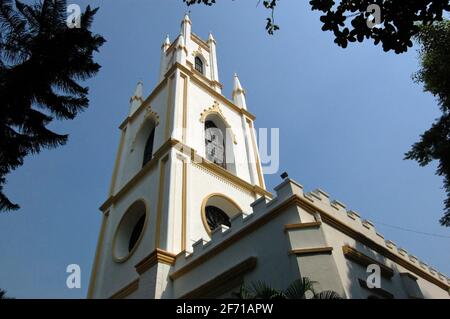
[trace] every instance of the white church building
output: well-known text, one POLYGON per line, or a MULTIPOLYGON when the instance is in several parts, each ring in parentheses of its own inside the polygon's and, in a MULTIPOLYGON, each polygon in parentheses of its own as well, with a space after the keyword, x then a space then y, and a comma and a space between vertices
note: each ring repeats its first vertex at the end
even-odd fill
POLYGON ((121 135, 108 197, 100 208, 103 216, 87 298, 228 298, 245 283, 263 281, 276 288, 284 289, 295 279, 305 276, 317 282, 317 290, 333 290, 346 298, 449 298, 450 279, 381 235, 372 224, 320 189, 307 193, 299 183, 286 177, 272 192, 266 189, 256 141, 254 125, 255 116, 247 108, 244 89, 235 75, 231 101, 223 95, 217 65, 216 42, 211 34, 206 41, 191 32, 192 23, 186 14, 181 24, 181 32, 172 43, 168 37, 162 45, 159 82, 149 96, 144 98, 140 82, 131 100, 129 112, 120 126, 121 135), (369 289, 367 265, 380 266, 381 287, 369 289))

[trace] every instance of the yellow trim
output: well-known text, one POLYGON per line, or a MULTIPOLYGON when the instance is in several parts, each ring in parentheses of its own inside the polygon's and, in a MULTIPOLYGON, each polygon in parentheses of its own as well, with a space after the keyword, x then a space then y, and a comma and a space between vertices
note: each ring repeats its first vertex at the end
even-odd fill
POLYGON ((271 198, 273 197, 272 193, 257 185, 253 185, 215 164, 198 155, 196 151, 175 139, 169 139, 155 152, 152 159, 128 182, 122 188, 118 193, 110 197, 100 206, 100 210, 103 211, 107 210, 111 205, 115 203, 131 189, 145 176, 147 172, 155 167, 161 157, 165 155, 172 147, 177 147, 175 148, 184 154, 190 155, 192 161, 200 166, 221 177, 226 179, 236 186, 248 191, 249 193, 262 195, 271 198))
POLYGON ((181 249, 182 251, 186 250, 187 224, 187 164, 184 159, 183 161, 182 159, 182 219, 181 240, 181 249))
POLYGON ((244 180, 238 177, 221 167, 216 164, 209 161, 197 155, 201 160, 201 164, 200 162, 199 165, 222 177, 247 190, 252 193, 256 193, 262 195, 272 198, 272 194, 261 187, 257 185, 252 185, 244 180))
POLYGON ((291 255, 295 255, 299 256, 303 255, 322 254, 331 254, 333 249, 333 247, 315 247, 317 248, 312 248, 294 249, 289 251, 288 254, 291 255))
POLYGON ((208 201, 211 197, 221 197, 232 204, 241 214, 243 211, 237 203, 232 199, 226 195, 221 193, 212 193, 205 197, 202 202, 201 209, 201 217, 203 224, 203 225, 209 236, 211 236, 212 231, 209 226, 207 222, 206 213, 205 209, 208 201))
POLYGON ((173 75, 169 78, 168 87, 168 94, 167 99, 166 114, 165 133, 164 135, 166 140, 169 138, 170 129, 171 125, 171 114, 173 106, 173 89, 174 75, 173 75))
POLYGON ((218 275, 211 280, 203 284, 182 296, 181 299, 186 299, 201 298, 210 297, 210 293, 221 288, 226 286, 231 281, 242 276, 255 268, 257 263, 257 257, 250 257, 218 275))
POLYGON ((323 222, 338 230, 380 254, 396 263, 426 280, 438 286, 446 291, 450 289, 450 285, 434 277, 430 274, 419 268, 413 264, 397 255, 385 247, 377 243, 351 227, 341 222, 321 208, 315 205, 305 198, 294 195, 293 199, 296 204, 314 216, 318 212, 320 215, 323 222))
POLYGON ((132 293, 139 289, 139 279, 136 279, 129 284, 124 287, 108 298, 111 299, 123 299, 130 295, 132 293))
POLYGON ((153 266, 159 263, 168 264, 166 265, 171 265, 171 266, 175 264, 175 261, 176 255, 173 254, 161 249, 156 248, 154 251, 144 258, 138 263, 134 266, 138 274, 141 275, 151 268, 153 266))
POLYGON ((381 271, 381 275, 386 276, 384 277, 391 278, 394 274, 394 273, 393 269, 374 259, 370 257, 347 245, 346 245, 342 247, 342 249, 343 253, 346 258, 351 260, 365 267, 366 267, 371 264, 375 264, 379 266, 381 271))
POLYGON ((317 228, 321 226, 321 222, 319 221, 320 222, 315 221, 317 222, 310 222, 294 224, 288 224, 284 226, 285 233, 286 232, 290 230, 304 229, 317 228))
POLYGON ((99 267, 100 256, 102 251, 107 221, 109 214, 108 210, 104 215, 103 213, 101 227, 97 243, 96 251, 90 280, 87 297, 88 299, 92 299, 93 297, 94 292, 96 284, 98 267, 99 267))
POLYGON ((123 148, 125 137, 125 132, 123 131, 121 131, 121 135, 120 139, 119 146, 116 156, 114 167, 113 175, 111 180, 109 192, 109 195, 112 195, 114 192, 114 190, 118 173, 119 167, 121 160, 121 159, 123 148))
POLYGON ((111 196, 100 206, 100 210, 104 211, 110 207, 111 205, 115 203, 139 182, 146 174, 148 172, 154 168, 158 163, 160 158, 166 154, 173 146, 179 143, 177 140, 168 140, 157 150, 155 152, 151 160, 129 181, 123 186, 117 194, 111 196))
POLYGON ((364 245, 412 272, 417 275, 441 288, 447 292, 450 287, 448 284, 436 278, 414 265, 393 253, 387 248, 382 246, 336 219, 319 207, 313 205, 310 201, 303 197, 297 195, 293 195, 278 206, 251 224, 235 233, 230 235, 227 239, 209 250, 202 255, 194 259, 184 266, 171 274, 170 277, 173 280, 177 279, 227 248, 242 238, 248 235, 271 220, 290 207, 294 205, 301 207, 314 216, 317 213, 319 213, 323 222, 340 231, 364 245))
POLYGON ((184 83, 183 86, 183 98, 182 127, 182 143, 186 143, 187 123, 187 112, 188 102, 187 104, 188 98, 188 76, 183 73, 180 73, 180 77, 182 78, 184 83))
POLYGON ((246 120, 249 126, 252 143, 254 155, 256 162, 258 178, 260 187, 265 188, 261 170, 261 166, 259 158, 259 154, 257 150, 256 141, 254 135, 254 131, 253 127, 252 122, 251 120, 247 118, 246 120))
POLYGON ((214 97, 214 99, 218 100, 235 112, 244 115, 253 120, 256 118, 253 114, 246 110, 235 105, 235 104, 220 93, 216 91, 213 87, 218 82, 212 81, 196 72, 177 62, 167 71, 165 77, 172 73, 175 69, 179 69, 190 77, 191 82, 193 82, 197 84, 204 89, 210 94, 214 97))
POLYGON ((216 246, 213 247, 207 251, 202 255, 192 260, 187 264, 174 272, 170 275, 170 279, 174 280, 182 276, 226 249, 254 231, 258 229, 262 226, 266 224, 274 218, 278 216, 278 214, 284 211, 294 204, 296 203, 293 197, 278 206, 271 211, 257 219, 246 227, 241 229, 234 233, 232 233, 223 241, 216 246))
POLYGON ((200 115, 200 121, 201 123, 205 123, 206 118, 211 114, 213 114, 217 115, 224 124, 227 129, 229 129, 234 144, 237 144, 237 141, 236 136, 233 131, 231 126, 220 108, 219 103, 218 101, 214 101, 212 106, 208 108, 203 110, 203 111, 200 115))
POLYGON ((124 121, 120 124, 119 128, 123 130, 128 122, 136 118, 142 111, 145 107, 151 103, 160 92, 167 84, 169 76, 173 73, 174 70, 178 69, 190 77, 191 81, 197 84, 204 89, 209 93, 215 98, 234 111, 239 114, 244 115, 252 120, 256 119, 255 115, 246 110, 235 105, 235 104, 220 93, 216 91, 213 87, 221 84, 215 81, 211 81, 205 77, 204 79, 198 74, 186 67, 177 62, 166 72, 165 77, 150 94, 135 112, 130 116, 124 119, 124 121))
POLYGON ((155 234, 155 248, 159 248, 160 242, 160 233, 162 217, 163 201, 164 200, 165 172, 166 164, 168 160, 169 156, 169 154, 168 154, 163 158, 161 159, 160 163, 160 167, 159 174, 160 172, 159 185, 158 201, 157 208, 156 231, 155 234))
POLYGON ((195 34, 191 32, 191 40, 192 40, 206 51, 209 53, 210 51, 210 49, 207 43, 200 38, 200 37, 195 34))
POLYGON ((135 201, 128 207, 123 215, 120 220, 119 224, 118 224, 114 233, 112 247, 112 256, 114 261, 118 263, 122 263, 128 260, 134 253, 138 247, 142 239, 147 228, 147 224, 149 219, 149 211, 148 206, 146 202, 143 198, 139 198, 139 199, 135 201), (145 212, 145 216, 144 225, 142 231, 137 240, 134 246, 130 252, 125 256, 124 257, 120 257, 116 256, 116 249, 115 249, 118 232, 124 220, 129 212, 130 208, 138 202, 142 202, 144 204, 145 212))
POLYGON ((146 99, 142 103, 131 116, 126 117, 124 121, 120 124, 119 128, 122 130, 126 127, 127 123, 132 121, 147 107, 166 85, 168 79, 166 78, 161 81, 146 99))

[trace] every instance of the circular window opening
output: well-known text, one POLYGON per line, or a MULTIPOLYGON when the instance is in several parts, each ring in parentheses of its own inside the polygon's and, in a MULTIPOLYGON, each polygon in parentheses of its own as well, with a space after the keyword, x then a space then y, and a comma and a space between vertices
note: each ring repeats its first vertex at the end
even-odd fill
POLYGON ((122 262, 129 258, 137 247, 142 237, 146 220, 146 210, 145 205, 141 200, 132 204, 122 218, 117 229, 115 238, 114 239, 113 250, 115 261, 122 262))
POLYGON ((212 194, 205 198, 202 205, 202 213, 203 223, 209 235, 213 230, 222 225, 226 226, 231 227, 231 223, 230 219, 236 215, 241 213, 242 211, 238 205, 232 200, 224 195, 220 194, 212 194))

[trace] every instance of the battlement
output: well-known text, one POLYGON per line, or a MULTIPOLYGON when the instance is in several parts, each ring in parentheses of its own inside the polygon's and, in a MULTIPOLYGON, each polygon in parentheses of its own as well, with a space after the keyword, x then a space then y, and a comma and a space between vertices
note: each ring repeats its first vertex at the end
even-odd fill
POLYGON ((341 223, 356 231, 364 237, 387 249, 397 257, 405 261, 435 278, 447 285, 450 285, 450 279, 413 255, 408 253, 405 249, 398 247, 393 241, 385 239, 383 235, 377 232, 374 223, 368 220, 362 219, 359 213, 353 210, 347 210, 346 205, 337 200, 330 200, 330 196, 322 190, 318 189, 311 192, 305 193, 302 185, 290 179, 286 179, 274 188, 276 195, 273 199, 263 196, 259 198, 251 204, 251 211, 241 213, 231 218, 231 227, 221 226, 213 231, 209 240, 201 239, 196 242, 192 245, 192 252, 179 255, 176 262, 176 268, 178 269, 188 264, 227 240, 228 238, 245 230, 250 225, 276 209, 276 208, 290 200, 293 200, 301 206, 305 203, 317 213, 313 217, 318 221, 325 216, 341 223))

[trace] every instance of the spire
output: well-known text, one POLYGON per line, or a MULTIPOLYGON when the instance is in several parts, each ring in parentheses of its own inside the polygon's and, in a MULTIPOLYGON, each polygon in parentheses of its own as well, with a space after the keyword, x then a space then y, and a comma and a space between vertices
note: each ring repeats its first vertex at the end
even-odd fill
POLYGON ((208 44, 210 42, 214 42, 215 44, 215 40, 211 32, 210 31, 208 38, 208 42, 207 40, 208 44))
POLYGON ((210 49, 210 55, 209 53, 210 63, 210 74, 215 90, 221 93, 221 87, 219 81, 218 69, 217 62, 216 46, 216 42, 211 32, 210 31, 208 38, 207 43, 210 49))
POLYGON ((162 46, 163 51, 166 51, 170 45, 170 39, 168 34, 167 34, 162 46))
POLYGON ((137 110, 142 103, 143 101, 143 82, 141 81, 140 80, 137 84, 134 95, 131 97, 130 102, 130 116, 137 110))
POLYGON ((186 46, 190 40, 191 36, 191 26, 192 24, 190 19, 188 13, 186 13, 181 24, 181 34, 183 35, 185 42, 186 46))
POLYGON ((186 12, 184 16, 183 23, 188 23, 192 24, 192 23, 190 19, 189 14, 191 12, 186 12))
POLYGON ((234 77, 233 90, 232 95, 234 104, 244 109, 247 109, 245 95, 245 91, 242 87, 238 77, 236 73, 235 73, 234 77))

